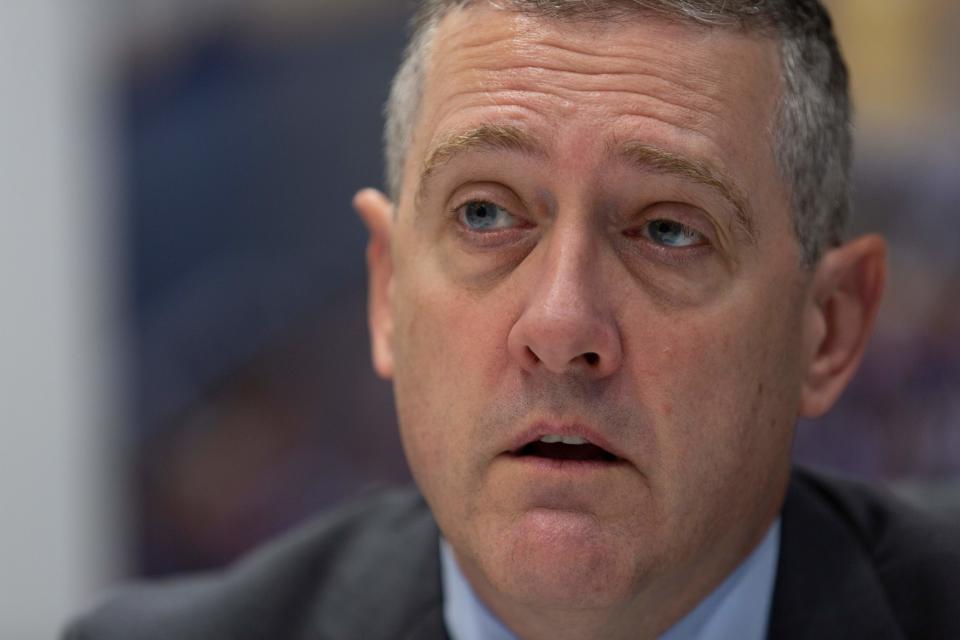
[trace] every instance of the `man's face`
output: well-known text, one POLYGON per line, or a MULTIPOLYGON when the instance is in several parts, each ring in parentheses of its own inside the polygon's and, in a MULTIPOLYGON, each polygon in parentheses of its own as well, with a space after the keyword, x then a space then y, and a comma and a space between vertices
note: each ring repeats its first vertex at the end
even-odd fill
POLYGON ((779 508, 788 472, 789 449, 805 364, 802 341, 807 287, 792 229, 786 187, 776 168, 771 134, 779 91, 778 49, 769 39, 640 17, 618 25, 533 18, 481 4, 445 18, 437 34, 416 133, 407 161, 401 203, 390 233, 392 264, 386 320, 378 328, 385 347, 383 371, 393 376, 403 441, 415 478, 474 585, 532 604, 584 607, 626 605, 651 584, 690 584, 736 565, 762 535, 779 508), (560 436, 587 444, 540 443, 543 436, 560 436))

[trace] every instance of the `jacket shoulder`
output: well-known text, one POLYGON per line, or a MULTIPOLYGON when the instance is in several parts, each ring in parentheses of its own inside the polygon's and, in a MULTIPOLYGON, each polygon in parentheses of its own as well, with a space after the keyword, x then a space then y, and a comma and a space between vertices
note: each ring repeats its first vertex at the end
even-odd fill
POLYGON ((817 510, 821 523, 829 519, 849 537, 850 549, 858 548, 856 554, 861 557, 879 586, 878 590, 892 617, 905 637, 960 637, 960 619, 956 615, 956 599, 960 589, 960 525, 910 505, 888 492, 859 482, 802 470, 796 470, 787 504, 805 502, 808 510, 817 510))
POLYGON ((395 491, 360 500, 323 515, 257 551, 223 571, 128 586, 66 630, 65 640, 148 640, 168 638, 191 640, 292 638, 383 637, 386 629, 399 630, 439 608, 438 532, 429 511, 419 494, 412 491, 395 491), (370 618, 371 603, 378 601, 376 621, 370 618))

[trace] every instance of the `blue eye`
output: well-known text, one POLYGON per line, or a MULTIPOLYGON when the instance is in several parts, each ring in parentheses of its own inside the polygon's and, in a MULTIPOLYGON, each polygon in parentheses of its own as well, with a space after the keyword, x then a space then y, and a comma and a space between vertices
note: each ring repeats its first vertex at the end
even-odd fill
POLYGON ((678 222, 662 219, 657 219, 646 223, 643 229, 643 235, 656 244, 669 247, 687 247, 700 245, 706 242, 705 237, 699 232, 678 222))
POLYGON ((505 209, 493 203, 486 201, 472 201, 458 209, 460 219, 469 230, 476 231, 486 231, 510 228, 517 225, 517 219, 505 209))

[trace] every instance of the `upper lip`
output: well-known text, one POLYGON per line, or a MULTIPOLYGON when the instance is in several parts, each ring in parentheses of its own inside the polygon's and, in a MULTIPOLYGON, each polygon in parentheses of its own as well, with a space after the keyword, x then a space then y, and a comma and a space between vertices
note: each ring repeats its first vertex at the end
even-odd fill
POLYGON ((596 429, 580 421, 562 422, 541 420, 535 422, 529 427, 518 434, 512 441, 508 453, 517 454, 522 448, 531 443, 537 441, 544 436, 551 435, 566 437, 578 437, 586 440, 616 457, 622 459, 626 456, 596 429))

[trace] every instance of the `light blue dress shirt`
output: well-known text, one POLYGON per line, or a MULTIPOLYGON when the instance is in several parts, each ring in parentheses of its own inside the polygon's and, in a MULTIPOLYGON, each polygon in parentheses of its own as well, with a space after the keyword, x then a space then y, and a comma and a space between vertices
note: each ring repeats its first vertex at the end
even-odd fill
MULTIPOLYGON (((766 635, 775 580, 780 541, 780 520, 778 519, 770 528, 760 545, 706 598, 692 611, 661 636, 659 640, 763 640, 766 635)), ((459 568, 451 549, 445 540, 441 540, 441 561, 445 624, 452 640, 517 640, 515 636, 493 615, 477 597, 459 568)))

